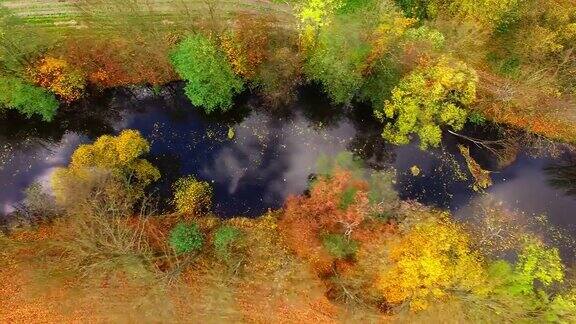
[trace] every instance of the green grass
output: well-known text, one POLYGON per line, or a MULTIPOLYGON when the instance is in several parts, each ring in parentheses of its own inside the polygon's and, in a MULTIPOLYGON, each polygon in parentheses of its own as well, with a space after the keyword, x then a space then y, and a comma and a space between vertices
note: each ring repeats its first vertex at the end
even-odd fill
MULTIPOLYGON (((142 26, 146 28, 153 28, 158 31, 169 31, 178 30, 180 26, 188 26, 207 18, 208 7, 205 0, 93 0, 82 0, 77 3, 72 0, 61 2, 57 0, 24 1, 16 0, 0 0, 0 5, 10 9, 14 15, 21 18, 21 27, 44 33, 51 37, 58 37, 70 35, 80 28, 89 28, 92 35, 106 35, 126 26, 142 26)), ((281 4, 260 0, 224 0, 215 1, 218 15, 225 20, 234 18, 237 12, 267 13, 275 16, 283 24, 290 23, 293 19, 291 8, 288 4, 281 4)))

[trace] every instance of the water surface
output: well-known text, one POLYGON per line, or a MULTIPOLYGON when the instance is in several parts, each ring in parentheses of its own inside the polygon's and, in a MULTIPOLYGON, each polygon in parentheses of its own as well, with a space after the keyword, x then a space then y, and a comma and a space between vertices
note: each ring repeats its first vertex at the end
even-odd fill
MULTIPOLYGON (((4 215, 9 214, 23 197, 22 191, 35 181, 46 182, 54 168, 66 165, 73 151, 79 144, 92 141, 99 135, 119 132, 124 129, 138 129, 151 143, 150 160, 161 169, 163 178, 155 188, 161 195, 169 196, 171 183, 180 176, 192 174, 213 184, 215 192, 215 211, 224 217, 236 215, 254 216, 281 206, 287 195, 302 193, 306 189, 310 175, 314 173, 317 159, 323 154, 333 156, 345 150, 353 151, 373 169, 395 168, 397 172, 397 187, 402 198, 450 209, 457 214, 466 212, 462 208, 481 196, 471 188, 471 180, 459 180, 454 169, 466 171, 462 157, 458 155, 456 145, 459 139, 447 134, 441 149, 422 151, 415 144, 399 147, 387 144, 380 138, 381 126, 373 120, 367 107, 335 107, 323 100, 321 94, 313 89, 303 89, 298 102, 279 111, 262 104, 256 97, 246 96, 240 99, 233 112, 224 115, 206 116, 186 101, 178 85, 172 85, 157 96, 149 89, 111 91, 64 110, 52 124, 27 121, 11 113, 0 120, 0 210, 4 215), (415 164, 422 173, 415 177, 409 170, 415 164), (230 126, 236 131, 233 140, 226 137, 230 126)), ((567 188, 549 183, 555 173, 545 170, 552 166, 566 164, 566 157, 534 157, 521 151, 513 164, 493 174, 494 185, 486 191, 511 208, 517 209, 530 217, 546 213, 555 225, 574 233, 576 201, 567 188)), ((482 152, 475 152, 478 157, 486 159, 482 152)))

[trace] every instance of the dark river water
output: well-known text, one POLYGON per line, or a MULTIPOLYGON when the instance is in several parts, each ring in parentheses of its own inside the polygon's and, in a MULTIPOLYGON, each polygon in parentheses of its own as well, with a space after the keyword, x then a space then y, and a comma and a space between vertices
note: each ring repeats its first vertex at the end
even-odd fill
MULTIPOLYGON (((172 85, 155 95, 150 89, 115 90, 72 107, 68 107, 50 124, 25 120, 11 113, 0 119, 0 213, 6 216, 23 197, 22 191, 35 181, 46 182, 54 168, 66 165, 73 151, 80 143, 89 142, 103 134, 119 132, 124 129, 137 129, 153 144, 149 159, 160 168, 163 178, 156 188, 161 195, 167 195, 171 183, 180 176, 192 174, 213 184, 215 192, 215 211, 224 217, 235 215, 253 216, 281 206, 287 195, 301 193, 306 189, 309 176, 315 172, 316 162, 321 155, 333 156, 345 150, 354 152, 372 168, 381 169, 393 167, 397 172, 397 187, 403 199, 411 199, 451 210, 458 214, 465 213, 463 207, 486 196, 471 189, 471 181, 457 180, 454 169, 459 168, 465 173, 464 159, 457 153, 457 137, 446 134, 442 149, 422 151, 415 145, 399 147, 387 144, 380 138, 381 126, 373 120, 367 107, 346 108, 330 106, 317 90, 302 89, 298 102, 281 110, 273 110, 249 95, 240 99, 233 112, 225 115, 206 116, 186 102, 178 85, 172 85), (410 170, 415 164, 422 172, 415 177, 410 170), (234 128, 235 136, 231 141, 227 136, 230 127, 234 128)), ((576 234, 576 198, 568 192, 576 186, 576 168, 570 166, 561 173, 575 176, 561 184, 551 184, 554 173, 546 170, 551 167, 566 164, 566 157, 533 157, 521 150, 514 163, 492 174, 494 185, 486 191, 493 198, 529 217, 546 214, 555 226, 576 234)), ((489 162, 490 158, 477 149, 474 155, 489 162)))

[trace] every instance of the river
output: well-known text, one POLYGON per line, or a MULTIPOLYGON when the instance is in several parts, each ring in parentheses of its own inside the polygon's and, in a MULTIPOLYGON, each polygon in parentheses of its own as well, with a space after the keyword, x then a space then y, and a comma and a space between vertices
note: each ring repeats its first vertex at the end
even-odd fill
MULTIPOLYGON (((79 144, 89 142, 104 134, 115 134, 126 128, 139 130, 151 143, 150 159, 162 172, 163 178, 154 189, 162 196, 168 196, 171 183, 180 176, 192 174, 213 184, 215 193, 215 212, 223 217, 239 215, 254 216, 281 206, 288 195, 301 193, 306 189, 310 175, 315 172, 316 162, 321 155, 334 156, 345 150, 355 152, 369 167, 378 169, 395 168, 397 173, 396 185, 401 197, 452 210, 457 215, 465 216, 467 205, 486 196, 471 188, 471 180, 459 180, 455 168, 467 173, 464 161, 455 146, 461 139, 446 133, 441 149, 422 151, 414 144, 398 147, 386 143, 380 138, 381 125, 372 120, 369 107, 334 107, 324 100, 316 89, 302 89, 298 101, 291 106, 275 110, 263 104, 254 96, 246 95, 239 99, 232 112, 224 115, 207 116, 191 106, 183 95, 179 84, 173 84, 157 93, 148 88, 111 90, 64 109, 50 125, 39 121, 28 121, 10 112, 0 119, 0 211, 6 218, 23 197, 23 190, 35 181, 47 182, 54 168, 66 165, 73 151, 79 144), (416 165, 421 173, 416 176, 409 170, 416 165), (234 129, 234 139, 228 138, 229 127, 234 129)), ((569 187, 551 184, 553 172, 546 171, 549 167, 567 164, 567 157, 534 156, 521 149, 512 164, 491 174, 494 184, 487 191, 494 199, 528 217, 546 214, 553 225, 568 231, 576 236, 576 196, 570 194, 569 187)), ((487 155, 480 150, 473 150, 473 155, 485 160, 487 155)), ((576 174, 576 166, 562 174, 576 174)))

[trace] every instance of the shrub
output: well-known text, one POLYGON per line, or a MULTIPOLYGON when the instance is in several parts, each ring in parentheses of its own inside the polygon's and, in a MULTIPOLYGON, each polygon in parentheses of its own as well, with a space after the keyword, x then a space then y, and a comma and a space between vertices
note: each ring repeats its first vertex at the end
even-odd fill
POLYGON ((209 182, 199 181, 194 176, 189 176, 180 179, 173 185, 174 193, 173 204, 178 212, 191 214, 195 215, 200 213, 209 211, 211 207, 213 192, 209 182))
POLYGON ((236 241, 240 238, 241 234, 240 230, 234 227, 230 226, 223 226, 218 229, 214 235, 214 248, 217 256, 224 260, 228 260, 231 256, 231 250, 236 241))
POLYGON ((8 108, 14 109, 30 118, 34 115, 39 115, 45 121, 51 121, 56 113, 59 104, 54 95, 43 89, 27 83, 20 79, 12 77, 0 77, 0 105, 4 106, 8 108))
POLYGON ((243 81, 235 75, 230 64, 227 60, 225 54, 218 50, 217 46, 205 36, 199 35, 193 35, 182 41, 172 53, 170 57, 173 65, 176 71, 187 83, 185 87, 185 92, 187 96, 194 105, 203 107, 208 114, 217 110, 227 111, 232 107, 234 95, 242 91, 243 87, 243 81))
POLYGON ((23 206, 29 218, 49 218, 56 215, 58 212, 53 196, 46 189, 42 184, 38 182, 34 182, 33 184, 26 188, 24 192, 25 196, 23 203, 23 206))
MULTIPOLYGON (((133 208, 135 201, 123 182, 114 177, 103 176, 97 177, 99 181, 81 183, 76 187, 69 188, 68 197, 70 204, 65 206, 68 217, 56 219, 55 244, 63 251, 58 251, 64 258, 64 264, 84 276, 94 277, 98 278, 121 272, 134 278, 147 279, 154 278, 154 255, 148 241, 144 237, 144 221, 131 223, 129 216, 134 215, 133 208)), ((143 202, 142 212, 148 209, 143 202)), ((78 180, 71 183, 78 184, 78 180)))
POLYGON ((79 99, 83 94, 86 82, 84 74, 78 69, 70 65, 67 61, 52 57, 45 57, 38 62, 34 67, 29 69, 32 78, 37 85, 50 90, 56 94, 65 101, 70 102, 79 99))
POLYGON ((328 234, 323 236, 322 242, 325 249, 333 256, 337 258, 342 259, 349 257, 355 254, 357 250, 358 246, 357 242, 344 235, 340 234, 328 234))
POLYGON ((169 241, 170 245, 174 250, 178 254, 194 252, 200 250, 202 246, 204 241, 203 236, 198 227, 195 223, 190 224, 178 223, 170 233, 169 241))

